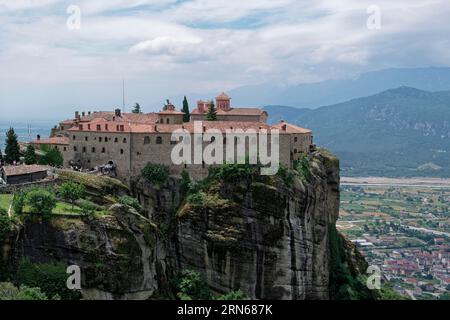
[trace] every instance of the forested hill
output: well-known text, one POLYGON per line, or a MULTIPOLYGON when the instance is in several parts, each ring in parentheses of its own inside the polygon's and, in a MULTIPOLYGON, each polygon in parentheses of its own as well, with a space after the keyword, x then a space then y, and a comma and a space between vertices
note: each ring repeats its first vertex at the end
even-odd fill
POLYGON ((314 137, 317 144, 328 148, 335 152, 341 159, 342 175, 416 176, 441 176, 450 177, 450 91, 430 92, 408 87, 388 90, 378 94, 312 110, 281 106, 269 106, 265 108, 269 114, 269 121, 274 122, 284 119, 288 121, 314 130, 314 137))

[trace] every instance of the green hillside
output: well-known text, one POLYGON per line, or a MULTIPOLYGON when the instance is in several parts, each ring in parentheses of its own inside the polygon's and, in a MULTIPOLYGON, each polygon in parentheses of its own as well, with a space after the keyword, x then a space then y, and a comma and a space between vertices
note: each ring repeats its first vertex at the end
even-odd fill
POLYGON ((341 157, 343 175, 420 176, 435 176, 450 177, 450 92, 429 92, 407 87, 402 87, 382 92, 375 95, 313 110, 279 106, 271 106, 265 107, 270 116, 269 122, 274 122, 283 119, 314 130, 315 142, 332 150, 341 157))

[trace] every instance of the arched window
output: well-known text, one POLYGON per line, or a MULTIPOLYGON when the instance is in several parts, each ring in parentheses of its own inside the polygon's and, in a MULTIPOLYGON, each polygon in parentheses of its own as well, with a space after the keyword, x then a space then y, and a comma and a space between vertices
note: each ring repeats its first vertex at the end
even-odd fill
POLYGON ((149 136, 145 136, 144 139, 144 144, 150 144, 150 137, 149 136))
POLYGON ((115 136, 114 142, 117 143, 118 142, 118 138, 116 137, 115 136))
POLYGON ((120 149, 120 154, 123 154, 124 152, 124 150, 122 149, 120 149))
POLYGON ((126 143, 127 141, 127 139, 125 138, 123 138, 123 143, 126 143))
POLYGON ((156 144, 162 144, 162 137, 160 136, 159 135, 156 139, 156 144))
POLYGON ((105 153, 106 151, 104 147, 102 149, 102 153, 105 153))
POLYGON ((213 142, 214 142, 216 138, 214 137, 216 136, 212 136, 210 141, 213 142))
POLYGON ((96 151, 95 147, 92 147, 92 153, 95 153, 96 151))
POLYGON ((166 119, 166 124, 169 124, 170 120, 169 122, 169 118, 166 119))

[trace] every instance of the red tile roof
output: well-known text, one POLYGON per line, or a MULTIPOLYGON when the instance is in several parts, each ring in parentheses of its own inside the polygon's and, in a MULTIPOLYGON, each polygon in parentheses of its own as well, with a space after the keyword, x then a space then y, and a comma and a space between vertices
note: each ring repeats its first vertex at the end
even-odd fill
MULTIPOLYGON (((221 109, 217 109, 217 114, 220 115, 242 116, 259 116, 263 114, 268 114, 264 110, 257 108, 230 108, 230 110, 226 111, 221 109)), ((203 113, 198 110, 198 108, 195 109, 190 113, 194 115, 201 114, 206 114, 207 110, 206 109, 203 113)))
POLYGON ((39 139, 41 140, 36 140, 32 141, 32 144, 39 144, 58 145, 68 145, 69 143, 69 139, 65 137, 48 137, 50 138, 39 139))
POLYGON ((14 166, 10 165, 12 166, 4 166, 3 169, 7 177, 8 176, 14 176, 28 174, 46 171, 48 170, 48 168, 44 166, 38 165, 20 165, 14 166))
POLYGON ((290 133, 297 133, 304 134, 313 132, 309 129, 303 128, 283 121, 279 123, 272 126, 276 128, 277 128, 281 131, 285 131, 285 132, 290 133), (285 126, 285 130, 283 128, 283 126, 285 126))

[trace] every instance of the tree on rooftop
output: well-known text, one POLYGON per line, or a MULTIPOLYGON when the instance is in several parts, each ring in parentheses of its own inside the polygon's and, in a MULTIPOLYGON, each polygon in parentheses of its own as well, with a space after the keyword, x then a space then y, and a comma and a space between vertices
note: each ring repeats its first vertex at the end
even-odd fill
POLYGON ((183 118, 183 122, 189 122, 190 120, 190 114, 188 102, 186 96, 184 96, 183 103, 182 112, 184 113, 183 118))
POLYGON ((26 151, 24 155, 24 160, 25 164, 29 165, 34 164, 37 162, 36 151, 35 153, 35 148, 30 144, 29 146, 28 144, 26 151))
POLYGON ((6 154, 4 158, 6 163, 10 164, 14 163, 14 161, 18 162, 20 159, 20 150, 16 133, 15 133, 13 128, 11 128, 7 131, 6 136, 6 143, 5 152, 6 154))
POLYGON ((217 119, 217 111, 214 103, 212 99, 206 115, 206 120, 209 121, 216 121, 217 119))
POLYGON ((138 114, 142 113, 142 111, 139 103, 135 103, 134 107, 133 105, 132 113, 138 114))

